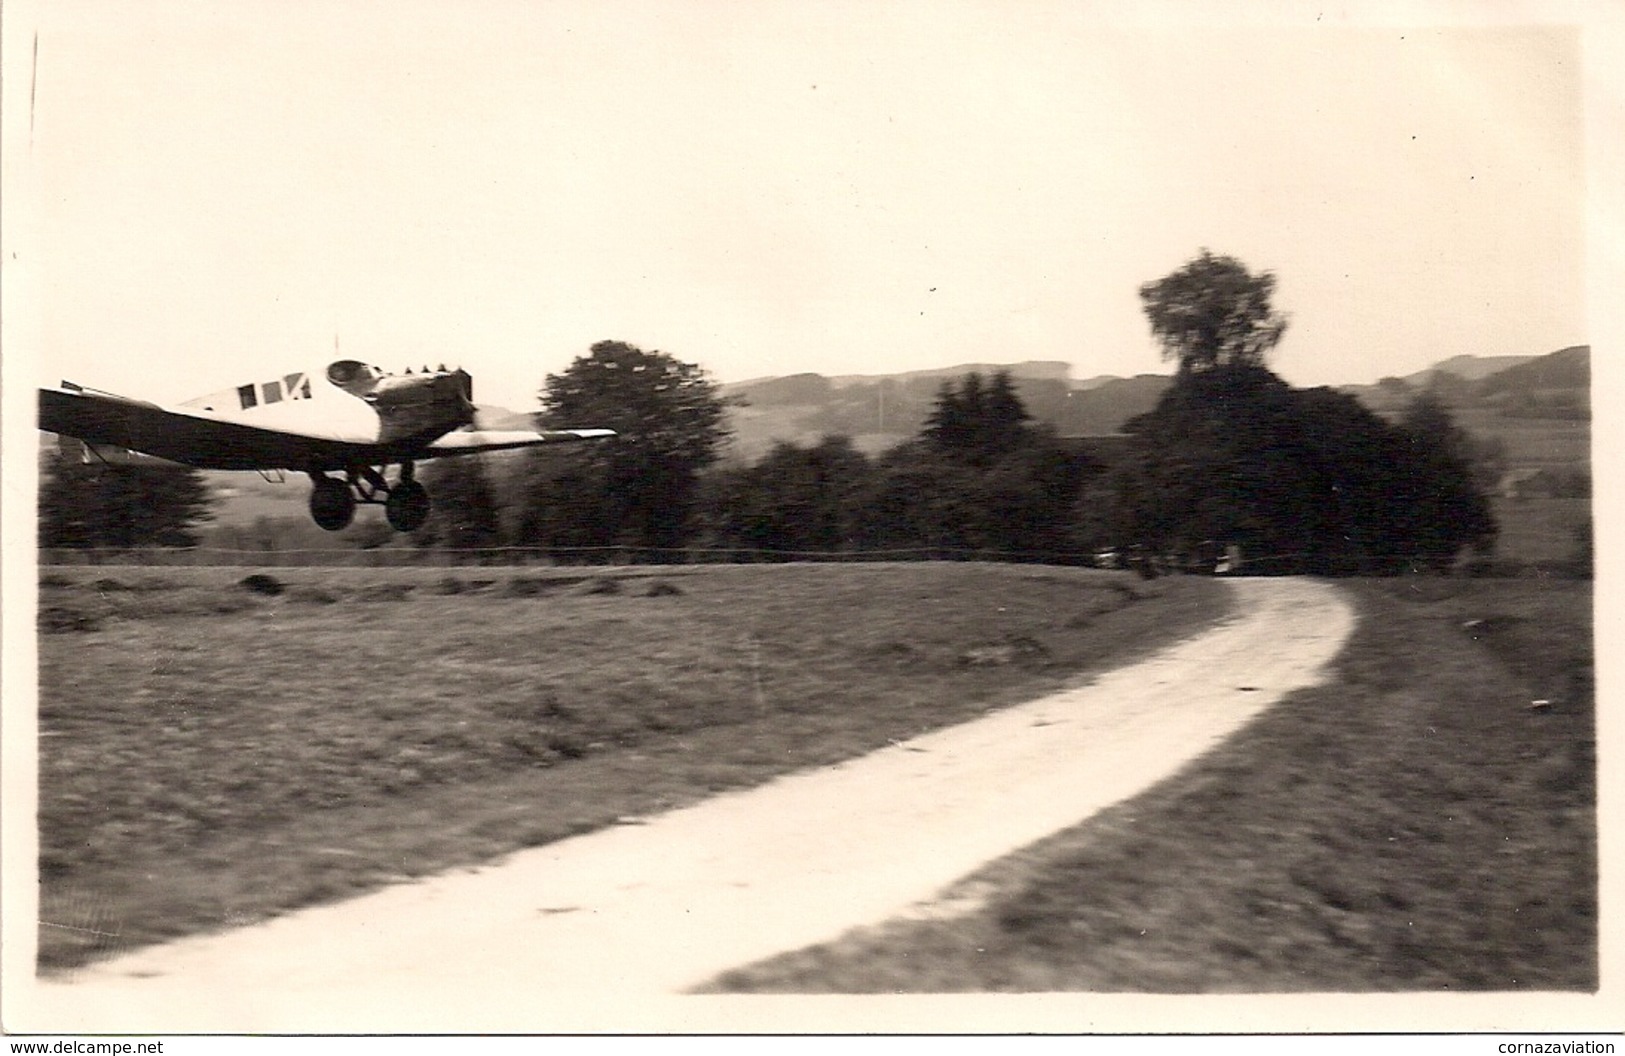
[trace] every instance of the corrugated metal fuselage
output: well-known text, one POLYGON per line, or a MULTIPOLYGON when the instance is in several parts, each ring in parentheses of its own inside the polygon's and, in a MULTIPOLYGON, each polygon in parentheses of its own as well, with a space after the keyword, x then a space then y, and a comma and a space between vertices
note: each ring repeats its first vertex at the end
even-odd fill
POLYGON ((71 436, 92 445, 122 448, 199 468, 229 470, 285 470, 316 473, 405 462, 422 456, 426 447, 449 432, 473 422, 471 387, 466 372, 453 371, 370 379, 368 384, 342 389, 318 375, 295 374, 202 397, 175 408, 67 387, 40 390, 39 427, 45 431, 71 436))

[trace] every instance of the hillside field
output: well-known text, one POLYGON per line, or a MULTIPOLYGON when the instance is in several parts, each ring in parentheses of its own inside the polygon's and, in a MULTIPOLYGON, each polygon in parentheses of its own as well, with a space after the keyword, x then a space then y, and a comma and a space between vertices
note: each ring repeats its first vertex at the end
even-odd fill
POLYGON ((1544 418, 1507 416, 1493 410, 1452 407, 1450 412, 1459 426, 1478 437, 1498 440, 1505 444, 1508 468, 1546 468, 1576 471, 1590 471, 1590 422, 1583 419, 1544 418))

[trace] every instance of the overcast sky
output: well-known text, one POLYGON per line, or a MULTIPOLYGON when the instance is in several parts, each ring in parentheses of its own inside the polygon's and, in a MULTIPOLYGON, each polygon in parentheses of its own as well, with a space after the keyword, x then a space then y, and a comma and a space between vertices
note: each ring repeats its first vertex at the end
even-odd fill
POLYGON ((170 400, 331 360, 335 351, 389 368, 458 362, 473 372, 480 402, 529 407, 542 380, 606 337, 668 352, 726 381, 799 372, 880 373, 979 361, 1066 360, 1075 378, 1164 371, 1136 292, 1207 247, 1278 275, 1277 304, 1293 321, 1272 362, 1294 384, 1369 382, 1456 355, 1540 354, 1589 340, 1584 304, 1587 232, 1581 34, 1528 4, 1386 5, 1389 16, 1342 22, 1299 3, 1249 8, 1249 25, 1204 15, 1243 8, 1175 4, 1125 22, 1130 5, 1031 0, 372 3, 81 3, 69 0, 6 13, 7 207, 11 358, 37 349, 36 375, 170 400), (1522 26, 1439 24, 1463 8, 1522 26))

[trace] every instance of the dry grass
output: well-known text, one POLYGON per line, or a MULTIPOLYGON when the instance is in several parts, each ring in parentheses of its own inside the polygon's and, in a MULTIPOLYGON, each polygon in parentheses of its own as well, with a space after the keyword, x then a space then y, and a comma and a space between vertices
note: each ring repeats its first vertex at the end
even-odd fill
POLYGON ((1293 695, 1208 756, 1144 794, 969 878, 956 894, 975 908, 953 919, 891 923, 729 974, 719 989, 792 992, 993 991, 1278 992, 1297 991, 1594 989, 1598 985, 1596 775, 1590 585, 1576 582, 1421 579, 1351 583, 1363 617, 1334 684, 1293 695))
POLYGON ((1211 580, 1173 578, 1144 583, 1121 574, 1014 566, 913 564, 728 567, 617 570, 255 569, 275 582, 243 583, 247 569, 47 568, 41 580, 40 705, 41 965, 49 969, 177 935, 246 922, 416 875, 467 864, 844 757, 1036 695, 1195 630, 1223 612, 1222 593, 1211 580))

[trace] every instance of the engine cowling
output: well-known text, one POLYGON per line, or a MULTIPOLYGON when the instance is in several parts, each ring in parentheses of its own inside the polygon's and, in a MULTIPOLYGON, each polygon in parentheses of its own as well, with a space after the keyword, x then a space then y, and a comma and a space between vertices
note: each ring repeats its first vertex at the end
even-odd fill
POLYGON ((351 395, 363 398, 376 389, 379 383, 387 376, 377 368, 355 360, 341 360, 328 365, 326 375, 330 383, 351 395))
POLYGON ((387 374, 355 360, 342 360, 329 365, 326 376, 332 384, 369 404, 379 416, 381 441, 390 442, 408 438, 438 435, 472 423, 474 411, 471 399, 471 378, 465 371, 426 371, 422 374, 387 374))

